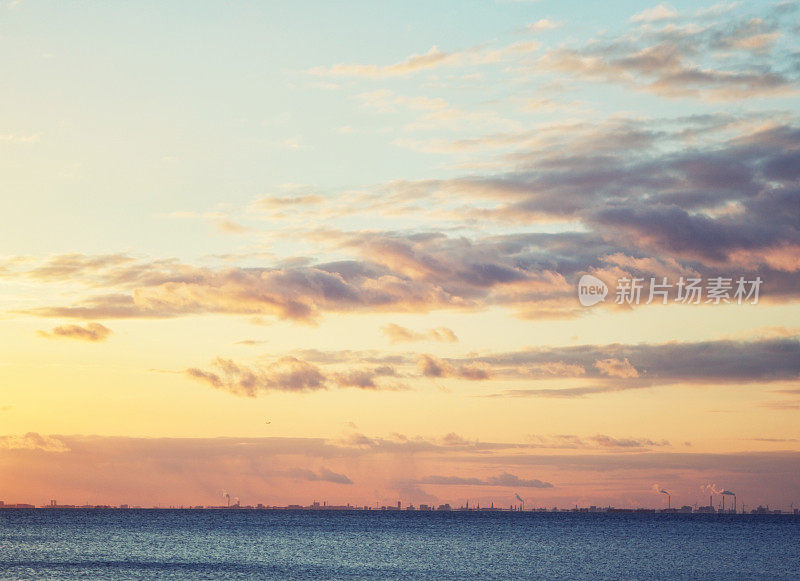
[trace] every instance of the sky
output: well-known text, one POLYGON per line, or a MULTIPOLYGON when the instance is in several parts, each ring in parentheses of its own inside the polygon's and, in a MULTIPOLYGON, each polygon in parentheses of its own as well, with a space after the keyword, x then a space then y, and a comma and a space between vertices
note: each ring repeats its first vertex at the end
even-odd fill
POLYGON ((37 504, 223 505, 225 492, 247 504, 453 504, 510 505, 523 496, 527 506, 645 506, 682 505, 720 503, 722 489, 735 492, 740 503, 786 508, 800 501, 800 104, 800 5, 796 2, 669 3, 541 1, 186 3, 0 1, 0 213, 0 500, 37 504), (586 307, 579 280, 606 287, 605 299, 586 307), (702 294, 686 300, 690 280, 702 294))

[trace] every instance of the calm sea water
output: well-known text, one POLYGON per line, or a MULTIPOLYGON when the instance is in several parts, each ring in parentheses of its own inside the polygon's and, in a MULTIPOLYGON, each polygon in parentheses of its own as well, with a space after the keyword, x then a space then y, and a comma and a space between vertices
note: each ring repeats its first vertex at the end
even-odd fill
POLYGON ((23 579, 244 579, 682 579, 800 579, 800 516, 673 515, 649 514, 342 512, 296 511, 46 510, 0 510, 0 578, 23 579))

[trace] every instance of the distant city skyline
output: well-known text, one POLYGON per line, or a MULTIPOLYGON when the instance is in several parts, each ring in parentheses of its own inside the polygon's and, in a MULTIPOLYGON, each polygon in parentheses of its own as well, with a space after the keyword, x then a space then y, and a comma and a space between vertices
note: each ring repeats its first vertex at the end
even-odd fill
POLYGON ((309 504, 270 505, 261 503, 253 504, 242 504, 238 502, 228 505, 172 505, 166 506, 156 505, 148 506, 132 505, 124 503, 119 505, 61 504, 52 499, 48 504, 37 505, 25 503, 7 503, 0 500, 0 509, 91 509, 104 510, 108 509, 131 510, 165 509, 170 510, 329 510, 334 511, 351 510, 378 511, 493 512, 571 512, 575 513, 620 512, 646 512, 666 514, 770 515, 778 514, 800 516, 800 508, 796 508, 792 505, 787 509, 760 505, 747 509, 744 505, 725 508, 722 503, 703 505, 697 503, 668 508, 650 507, 579 506, 569 507, 533 507, 525 508, 524 503, 496 506, 493 502, 482 507, 477 503, 470 505, 468 500, 461 505, 452 505, 448 503, 433 505, 424 503, 403 505, 401 500, 395 505, 361 505, 348 503, 338 505, 316 500, 309 504))

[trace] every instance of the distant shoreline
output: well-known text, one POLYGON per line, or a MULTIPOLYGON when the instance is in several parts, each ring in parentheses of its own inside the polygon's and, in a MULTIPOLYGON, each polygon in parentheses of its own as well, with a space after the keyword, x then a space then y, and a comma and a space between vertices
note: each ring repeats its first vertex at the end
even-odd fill
POLYGON ((135 506, 131 507, 109 506, 57 506, 5 505, 0 507, 0 511, 31 511, 44 512, 55 511, 59 512, 78 511, 137 511, 216 512, 249 512, 358 513, 426 513, 449 514, 458 513, 481 514, 516 514, 520 513, 529 514, 624 515, 666 515, 726 517, 752 517, 775 516, 800 517, 800 512, 796 509, 792 512, 778 510, 738 512, 683 511, 679 510, 609 508, 595 510, 581 509, 549 509, 513 510, 496 508, 478 509, 459 508, 446 510, 431 510, 359 507, 266 507, 221 507, 217 506, 201 507, 147 507, 135 506))

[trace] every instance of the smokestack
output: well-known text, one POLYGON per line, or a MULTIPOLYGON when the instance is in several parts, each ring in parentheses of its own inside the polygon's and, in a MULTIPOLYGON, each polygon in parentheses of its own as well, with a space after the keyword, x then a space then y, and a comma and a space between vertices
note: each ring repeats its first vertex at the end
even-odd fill
POLYGON ((719 493, 722 495, 723 501, 723 509, 724 507, 724 502, 725 496, 734 496, 734 514, 736 511, 736 497, 735 493, 729 490, 725 489, 724 489, 719 493))

